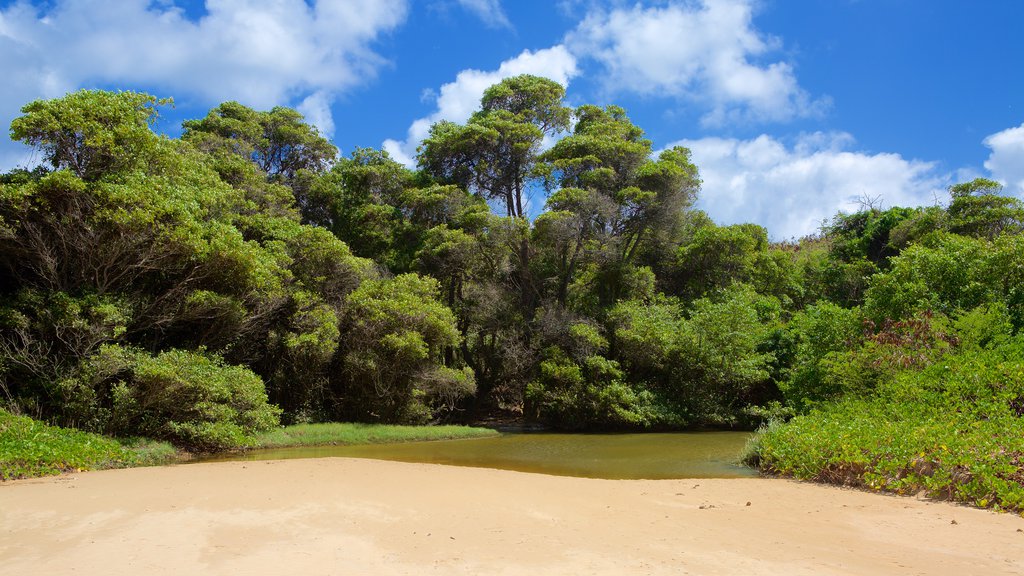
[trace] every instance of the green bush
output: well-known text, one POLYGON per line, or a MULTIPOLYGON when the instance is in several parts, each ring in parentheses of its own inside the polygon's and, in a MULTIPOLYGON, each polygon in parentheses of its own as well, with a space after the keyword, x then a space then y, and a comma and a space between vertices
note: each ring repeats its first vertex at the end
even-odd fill
POLYGON ((842 356, 861 340, 861 314, 858 308, 846 309, 830 302, 823 302, 809 307, 795 316, 786 328, 790 340, 795 341, 795 356, 788 380, 779 384, 786 403, 800 412, 817 403, 838 396, 844 392, 840 385, 827 377, 829 361, 842 356))
POLYGON ((129 426, 123 431, 166 439, 189 448, 204 451, 213 451, 248 445, 256 433, 267 430, 278 424, 279 409, 268 404, 262 381, 256 374, 244 367, 227 365, 218 357, 188 351, 172 350, 153 357, 140 357, 134 367, 132 380, 124 385, 121 401, 114 406, 115 420, 122 422, 138 421, 138 426, 129 426))
POLYGON ((648 390, 653 404, 649 407, 667 420, 656 425, 677 426, 681 424, 722 425, 735 424, 742 411, 753 399, 767 396, 765 387, 774 387, 768 370, 775 358, 763 345, 770 336, 769 328, 778 321, 779 308, 777 299, 758 295, 746 286, 736 285, 709 298, 698 299, 687 309, 672 299, 660 299, 653 302, 625 301, 618 304, 608 314, 615 331, 616 357, 639 398, 649 398, 643 391, 648 390))
POLYGON ((925 492, 935 497, 1020 511, 1024 509, 1024 338, 1019 337, 991 349, 970 349, 943 358, 921 371, 904 371, 881 384, 872 396, 848 397, 763 432, 757 442, 755 459, 765 471, 799 478, 860 486, 899 493, 925 492))
POLYGON ((609 428, 646 428, 659 423, 652 406, 654 399, 650 393, 623 381, 624 374, 617 362, 598 355, 590 355, 577 362, 558 347, 551 347, 545 351, 537 380, 527 385, 526 402, 532 416, 543 421, 557 424, 561 429, 609 428))
POLYGON ((342 318, 342 328, 346 334, 339 353, 338 369, 331 373, 333 392, 340 410, 332 416, 361 421, 388 423, 425 423, 442 415, 459 401, 476 392, 472 369, 448 367, 444 363, 444 352, 459 345, 461 338, 453 312, 438 300, 439 283, 434 279, 413 274, 404 274, 391 279, 366 281, 350 294, 342 318))
POLYGON ((65 380, 60 387, 79 400, 79 410, 101 424, 100 430, 116 436, 143 436, 167 440, 178 446, 197 451, 214 451, 250 445, 255 435, 278 424, 280 409, 268 404, 262 380, 247 368, 228 365, 217 356, 198 352, 172 350, 153 356, 139 350, 117 346, 104 346, 82 366, 77 377, 65 380))
POLYGON ((49 475, 82 470, 126 466, 136 462, 135 454, 114 440, 90 433, 50 426, 24 416, 16 416, 0 408, 0 480, 49 475))

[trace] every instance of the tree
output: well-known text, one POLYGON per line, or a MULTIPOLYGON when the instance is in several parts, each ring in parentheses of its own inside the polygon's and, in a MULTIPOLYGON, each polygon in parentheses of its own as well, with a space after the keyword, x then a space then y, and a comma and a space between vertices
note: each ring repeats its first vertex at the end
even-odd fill
POLYGON ((291 183, 301 171, 320 172, 328 168, 338 150, 312 126, 304 122, 304 117, 297 111, 284 107, 275 107, 269 111, 259 112, 235 102, 226 102, 213 109, 202 119, 184 121, 182 138, 209 152, 229 152, 249 159, 271 178, 291 183))
POLYGON ((982 178, 978 178, 970 182, 953 185, 949 189, 952 200, 947 210, 949 217, 949 231, 959 234, 983 238, 991 240, 1004 233, 1014 234, 1024 232, 1024 203, 1020 199, 999 195, 1003 187, 997 182, 982 178))
POLYGON ((733 225, 720 227, 713 224, 698 229, 691 241, 678 249, 677 260, 680 295, 693 299, 725 289, 735 283, 749 282, 757 271, 758 264, 764 264, 759 257, 767 253, 768 249, 767 231, 759 226, 748 224, 733 225))
POLYGON ((84 181, 94 181, 106 174, 121 172, 133 168, 146 168, 158 143, 150 129, 157 117, 159 106, 171 103, 170 99, 160 99, 147 94, 132 92, 112 92, 82 90, 58 99, 35 101, 21 108, 23 115, 11 123, 11 138, 41 149, 47 162, 57 169, 68 169, 84 181))
MULTIPOLYGON (((485 91, 481 101, 481 108, 462 126, 449 122, 436 123, 419 150, 419 165, 427 173, 443 183, 457 184, 487 199, 500 202, 507 217, 526 221, 528 216, 525 198, 543 140, 567 128, 570 112, 561 104, 565 88, 552 80, 526 75, 506 79, 485 91)), ((516 281, 521 305, 530 312, 535 308, 540 293, 530 273, 531 248, 528 234, 523 234, 517 241, 518 273, 516 281)))
POLYGON ((273 400, 288 409, 288 417, 321 412, 327 370, 339 342, 338 317, 348 294, 374 270, 327 231, 301 225, 287 188, 269 182, 248 159, 232 165, 228 156, 203 153, 189 143, 157 136, 148 129, 144 104, 160 100, 135 93, 84 92, 26 107, 30 112, 15 122, 19 127, 50 127, 32 132, 35 144, 52 151, 56 171, 13 178, 0 186, 0 350, 5 358, 0 374, 7 399, 40 416, 61 417, 64 394, 55 387, 104 345, 123 345, 158 353, 168 350, 204 350, 256 370, 267 383, 273 400), (279 190, 285 191, 286 202, 272 196, 279 190), (66 134, 82 135, 68 141, 66 134))
POLYGON ((453 313, 437 300, 438 282, 409 273, 391 279, 365 282, 349 296, 341 323, 346 337, 336 360, 337 368, 332 374, 332 384, 338 408, 336 415, 363 421, 421 423, 441 416, 444 409, 451 409, 457 401, 476 391, 472 370, 443 365, 444 349, 459 346, 460 338, 453 313))
POLYGON ((481 109, 463 126, 448 122, 435 123, 419 151, 419 165, 428 173, 444 182, 456 183, 487 198, 501 203, 508 217, 527 218, 524 197, 544 137, 556 134, 568 127, 569 111, 561 104, 565 89, 556 82, 535 76, 523 75, 506 79, 485 91, 481 101, 481 109))
MULTIPOLYGON (((297 111, 284 107, 275 107, 269 111, 255 111, 236 102, 226 102, 213 109, 202 119, 184 121, 182 138, 216 159, 215 165, 225 181, 237 187, 249 190, 251 196, 261 198, 275 195, 251 176, 246 164, 252 163, 268 183, 288 186, 305 222, 315 222, 318 207, 309 190, 315 178, 329 168, 338 152, 337 148, 321 135, 315 127, 304 122, 304 117, 297 111)), ((277 198, 275 203, 259 202, 264 210, 281 202, 277 198)))
POLYGON ((628 295, 624 293, 634 265, 650 241, 670 236, 681 223, 684 209, 692 203, 700 183, 688 150, 678 147, 663 151, 655 160, 650 159, 651 142, 643 138, 643 131, 630 122, 623 109, 613 106, 602 109, 595 106, 582 106, 574 112, 577 121, 572 134, 561 140, 541 156, 543 163, 539 170, 545 174, 546 186, 554 191, 548 201, 552 216, 541 230, 546 238, 554 241, 555 260, 565 262, 560 265, 557 298, 564 302, 567 286, 572 284, 584 246, 588 246, 594 273, 592 277, 601 281, 600 306, 609 306, 628 295), (561 232, 555 232, 556 219, 561 232))

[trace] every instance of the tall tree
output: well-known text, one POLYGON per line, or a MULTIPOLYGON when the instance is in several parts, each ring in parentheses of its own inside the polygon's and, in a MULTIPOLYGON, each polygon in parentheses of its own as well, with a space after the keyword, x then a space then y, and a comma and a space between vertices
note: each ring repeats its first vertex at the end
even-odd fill
POLYGON ((563 253, 562 279, 558 283, 558 299, 565 301, 565 287, 572 280, 564 275, 575 273, 578 266, 574 260, 586 243, 590 243, 596 269, 592 277, 599 285, 601 306, 611 305, 621 297, 646 242, 669 233, 681 225, 684 209, 692 203, 700 184, 696 167, 691 163, 689 150, 679 147, 662 151, 656 159, 651 159, 651 142, 643 137, 643 131, 630 121, 622 108, 611 106, 604 108, 587 105, 574 111, 577 120, 573 133, 560 141, 540 157, 543 163, 539 171, 545 173, 548 189, 558 190, 549 197, 549 206, 564 224, 570 222, 575 231, 569 243, 562 242, 556 249, 563 253))
POLYGON ((83 180, 92 181, 106 174, 119 172, 132 167, 145 167, 157 145, 150 127, 156 121, 159 106, 170 103, 171 99, 160 99, 147 94, 132 92, 113 93, 82 90, 57 99, 35 101, 21 108, 24 115, 11 122, 11 138, 41 149, 47 162, 57 169, 67 169, 83 180))
MULTIPOLYGON (((524 221, 528 218, 526 197, 544 138, 565 130, 569 125, 570 111, 562 103, 565 88, 551 80, 527 74, 506 79, 486 90, 481 100, 481 107, 464 126, 445 121, 434 125, 419 151, 419 164, 424 171, 443 182, 457 184, 486 198, 500 203, 507 217, 524 221)), ((538 300, 539 290, 530 274, 531 249, 525 225, 517 247, 518 266, 517 287, 523 308, 532 312, 538 300)))
POLYGON ((949 217, 949 230, 959 234, 992 239, 1003 233, 1019 233, 1024 230, 1024 203, 1020 199, 1000 195, 1003 187, 1000 183, 982 178, 978 178, 970 182, 950 186, 951 202, 947 210, 949 217))
POLYGON ((257 111, 235 102, 225 102, 213 109, 202 119, 185 121, 183 138, 192 142, 202 149, 209 151, 225 150, 250 159, 268 176, 290 182, 303 170, 320 172, 328 168, 337 153, 336 147, 323 137, 316 128, 306 123, 300 112, 284 107, 275 107, 269 111, 257 111))
POLYGON ((285 107, 275 107, 269 111, 257 111, 235 102, 225 102, 213 109, 203 119, 189 120, 183 123, 184 131, 182 138, 218 160, 216 167, 224 180, 235 186, 247 189, 250 195, 260 200, 261 208, 268 209, 280 204, 279 194, 252 178, 245 164, 252 163, 263 173, 267 183, 284 185, 290 188, 305 222, 315 222, 317 206, 310 197, 310 189, 317 175, 330 168, 338 152, 337 148, 321 135, 315 127, 307 123, 299 112, 285 107))
POLYGON ((502 203, 506 216, 522 218, 527 216, 524 197, 543 139, 567 129, 570 117, 569 109, 563 106, 564 88, 553 80, 527 75, 522 75, 506 79, 486 90, 481 100, 481 109, 474 114, 464 126, 445 121, 434 125, 420 150, 419 161, 421 168, 438 179, 459 184, 488 198, 502 203))

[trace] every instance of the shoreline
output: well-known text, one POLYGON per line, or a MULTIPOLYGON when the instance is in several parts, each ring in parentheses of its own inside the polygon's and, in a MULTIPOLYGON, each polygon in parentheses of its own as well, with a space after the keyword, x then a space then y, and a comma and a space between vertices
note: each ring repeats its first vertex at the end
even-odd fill
POLYGON ((183 573, 308 574, 582 574, 913 574, 917 573, 1024 574, 1024 518, 952 504, 783 479, 599 480, 477 468, 344 458, 211 463, 101 471, 5 482, 0 491, 0 574, 179 574, 183 573))

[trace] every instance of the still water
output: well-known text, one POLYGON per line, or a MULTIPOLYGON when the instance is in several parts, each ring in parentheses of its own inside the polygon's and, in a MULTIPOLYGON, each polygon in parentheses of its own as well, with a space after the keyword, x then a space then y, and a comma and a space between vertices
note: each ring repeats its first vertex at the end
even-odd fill
POLYGON ((756 476, 756 471, 738 464, 738 457, 750 434, 742 432, 699 432, 695 433, 633 434, 565 434, 523 433, 476 439, 369 445, 306 447, 254 451, 217 460, 258 460, 333 457, 351 457, 492 468, 557 475, 612 479, 729 478, 756 476))

